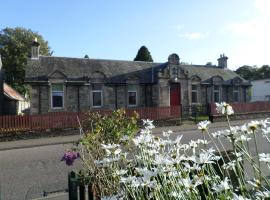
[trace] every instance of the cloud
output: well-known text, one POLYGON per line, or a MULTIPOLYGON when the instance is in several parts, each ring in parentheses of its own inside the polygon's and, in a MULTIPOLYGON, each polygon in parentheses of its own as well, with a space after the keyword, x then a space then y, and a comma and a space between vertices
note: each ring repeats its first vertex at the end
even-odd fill
POLYGON ((201 33, 197 32, 194 32, 190 33, 186 33, 177 35, 181 38, 187 39, 190 40, 196 40, 204 38, 206 35, 206 34, 201 33))

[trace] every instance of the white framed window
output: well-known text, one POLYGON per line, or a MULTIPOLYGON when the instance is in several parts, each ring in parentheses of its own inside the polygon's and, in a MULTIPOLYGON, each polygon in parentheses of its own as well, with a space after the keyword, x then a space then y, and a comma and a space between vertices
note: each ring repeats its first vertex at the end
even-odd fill
POLYGON ((234 102, 239 102, 239 87, 238 86, 234 86, 233 91, 233 96, 234 102))
POLYGON ((92 85, 92 106, 95 107, 102 107, 103 103, 103 97, 102 84, 100 83, 95 83, 93 84, 92 85))
POLYGON ((128 85, 128 106, 137 106, 137 90, 136 85, 128 85))
POLYGON ((216 85, 214 85, 213 93, 214 95, 214 102, 220 102, 220 86, 216 85))
POLYGON ((61 83, 53 83, 55 84, 51 84, 51 108, 54 109, 60 109, 64 108, 64 85, 61 83))
POLYGON ((192 85, 192 103, 197 103, 198 101, 198 86, 196 85, 192 85))

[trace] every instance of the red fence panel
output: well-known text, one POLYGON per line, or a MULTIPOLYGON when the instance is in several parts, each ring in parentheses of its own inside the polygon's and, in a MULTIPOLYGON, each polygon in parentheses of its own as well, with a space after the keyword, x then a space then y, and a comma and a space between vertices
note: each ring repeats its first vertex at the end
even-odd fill
MULTIPOLYGON (((236 115, 237 114, 253 113, 262 112, 270 112, 270 102, 249 102, 245 103, 230 103, 236 115)), ((216 105, 215 103, 211 103, 211 116, 220 115, 216 110, 216 105)))
MULTIPOLYGON (((29 131, 33 131, 50 129, 73 128, 79 128, 78 117, 82 121, 86 113, 66 112, 53 112, 55 113, 40 114, 36 115, 14 116, 0 116, 0 133, 3 132, 29 131)), ((125 108, 126 114, 129 117, 133 115, 134 111, 138 113, 140 119, 144 119, 159 120, 164 119, 177 118, 181 117, 181 106, 174 106, 170 107, 154 107, 132 108, 125 108)), ((102 115, 110 115, 112 112, 112 110, 93 110, 89 112, 98 112, 102 115)))

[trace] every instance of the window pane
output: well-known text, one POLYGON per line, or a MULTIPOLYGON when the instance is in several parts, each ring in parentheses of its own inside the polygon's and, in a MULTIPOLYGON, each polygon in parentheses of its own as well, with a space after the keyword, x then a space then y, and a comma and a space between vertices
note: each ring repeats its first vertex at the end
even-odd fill
POLYGON ((92 90, 102 90, 102 84, 100 83, 94 83, 96 84, 92 84, 92 90))
POLYGON ((93 106, 102 106, 101 92, 94 92, 92 93, 93 95, 93 106))
POLYGON ((136 105, 136 92, 128 92, 128 105, 136 105))
POLYGON ((52 91, 63 91, 63 84, 52 84, 52 91))
POLYGON ((192 90, 197 90, 197 85, 192 85, 192 90))
POLYGON ((192 103, 196 103, 197 101, 197 92, 192 92, 192 103))
POLYGON ((239 101, 239 93, 238 92, 234 92, 234 101, 237 102, 239 101))
POLYGON ((136 85, 128 85, 128 91, 135 91, 136 89, 136 85))
POLYGON ((215 102, 219 102, 220 101, 219 96, 219 92, 214 92, 214 100, 215 102))
POLYGON ((63 106, 63 95, 58 93, 58 94, 53 93, 52 100, 52 106, 53 108, 57 107, 62 108, 63 106))

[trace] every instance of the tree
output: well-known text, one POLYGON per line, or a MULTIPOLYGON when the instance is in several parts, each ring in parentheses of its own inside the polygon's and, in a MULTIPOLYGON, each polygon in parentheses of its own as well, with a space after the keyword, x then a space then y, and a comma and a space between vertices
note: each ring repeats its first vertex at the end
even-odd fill
POLYGON ((266 78, 270 78, 270 66, 268 65, 263 65, 262 67, 258 68, 255 66, 251 67, 251 66, 244 65, 236 70, 237 75, 238 74, 245 79, 250 80, 262 79, 266 78))
POLYGON ((244 66, 238 68, 235 72, 241 76, 243 78, 247 80, 252 80, 256 79, 257 75, 257 69, 254 65, 253 67, 251 66, 244 65, 244 66))
POLYGON ((148 47, 142 46, 138 51, 138 52, 135 58, 134 57, 134 61, 140 61, 153 62, 153 60, 150 53, 147 48, 148 47))
POLYGON ((257 71, 258 77, 259 79, 270 78, 270 66, 268 65, 263 65, 260 69, 259 67, 257 71))
POLYGON ((3 67, 5 71, 6 82, 16 89, 19 93, 26 94, 26 88, 24 84, 25 73, 25 69, 27 62, 27 58, 31 56, 31 45, 35 37, 40 44, 40 54, 48 56, 52 54, 48 45, 48 42, 44 40, 42 36, 38 33, 31 30, 19 27, 14 28, 6 28, 0 31, 0 54, 2 58, 3 67))
POLYGON ((89 59, 89 56, 87 54, 83 57, 86 59, 89 59))

